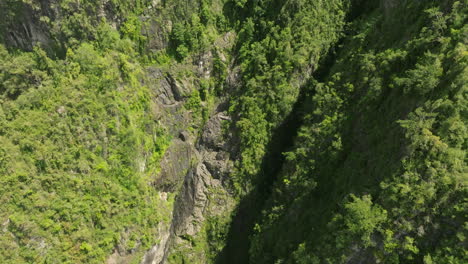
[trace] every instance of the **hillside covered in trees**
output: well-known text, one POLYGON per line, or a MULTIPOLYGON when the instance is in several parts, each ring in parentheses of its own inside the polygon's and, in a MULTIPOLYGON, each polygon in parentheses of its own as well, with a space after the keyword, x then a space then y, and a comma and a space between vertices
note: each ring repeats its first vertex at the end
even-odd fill
POLYGON ((0 5, 0 263, 309 263, 422 263, 467 264, 468 206, 468 127, 468 0, 372 0, 1 0, 0 5))

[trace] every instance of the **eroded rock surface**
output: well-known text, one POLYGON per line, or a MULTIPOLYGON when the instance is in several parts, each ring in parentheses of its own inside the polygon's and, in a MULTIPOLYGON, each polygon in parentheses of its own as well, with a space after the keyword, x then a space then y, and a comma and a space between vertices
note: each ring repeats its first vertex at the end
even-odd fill
MULTIPOLYGON (((209 78, 211 74, 214 54, 210 51, 200 55, 198 60, 194 61, 194 71, 198 76, 197 80, 186 78, 175 78, 176 74, 163 71, 159 69, 149 69, 148 85, 155 95, 155 111, 160 112, 160 121, 168 127, 173 138, 172 143, 165 155, 161 164, 161 172, 155 183, 156 188, 164 191, 177 193, 168 238, 164 231, 159 243, 146 253, 142 263, 147 264, 166 263, 169 256, 178 254, 195 263, 207 263, 206 249, 194 248, 194 240, 206 244, 207 219, 218 217, 228 219, 236 204, 229 188, 229 174, 233 167, 232 155, 236 148, 224 134, 223 127, 230 118, 226 113, 227 103, 226 98, 220 100, 210 107, 211 112, 210 117, 203 126, 196 125, 195 131, 190 132, 188 125, 193 123, 192 115, 183 106, 185 101, 198 84, 199 80, 209 78)), ((233 34, 226 34, 216 46, 225 48, 233 44, 233 34)), ((227 82, 230 87, 234 85, 231 81, 238 78, 228 78, 227 82)), ((220 51, 217 55, 224 60, 226 56, 220 51)))
MULTIPOLYGON (((227 214, 232 211, 235 205, 235 201, 224 183, 228 180, 227 176, 232 168, 232 163, 229 152, 229 144, 223 140, 222 127, 222 121, 226 119, 226 115, 222 113, 215 113, 206 124, 196 148, 198 160, 190 169, 185 178, 185 180, 174 207, 174 214, 171 229, 171 233, 165 254, 165 258, 172 254, 183 254, 186 258, 196 260, 201 263, 205 262, 206 256, 204 251, 193 250, 191 241, 204 236, 204 225, 206 225, 206 219, 227 214)), ((164 259, 161 263, 166 263, 164 259)))

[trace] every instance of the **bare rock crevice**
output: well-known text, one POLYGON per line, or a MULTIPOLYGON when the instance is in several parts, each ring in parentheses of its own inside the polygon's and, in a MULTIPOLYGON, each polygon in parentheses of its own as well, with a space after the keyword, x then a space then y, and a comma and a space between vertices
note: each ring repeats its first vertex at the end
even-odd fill
POLYGON ((233 167, 233 163, 230 159, 229 146, 223 138, 222 127, 222 121, 226 114, 222 113, 215 113, 206 124, 204 128, 200 139, 195 150, 199 158, 186 175, 184 183, 175 203, 170 237, 165 250, 165 258, 159 263, 165 263, 168 256, 172 253, 180 251, 186 252, 188 258, 193 258, 202 262, 206 257, 204 252, 192 252, 191 238, 195 239, 198 237, 203 236, 202 231, 207 218, 223 215, 232 211, 236 203, 223 182, 228 180, 227 176, 233 167))
MULTIPOLYGON (((232 193, 229 175, 233 168, 233 159, 237 146, 231 142, 229 135, 225 135, 223 127, 230 118, 226 111, 228 104, 227 98, 221 98, 209 106, 210 118, 201 126, 189 127, 194 121, 189 110, 184 108, 185 101, 202 79, 210 79, 213 68, 214 53, 210 51, 202 54, 196 59, 190 67, 197 77, 186 77, 173 71, 154 68, 150 69, 146 83, 153 92, 155 100, 155 111, 159 113, 159 121, 170 130, 173 140, 162 161, 160 174, 155 182, 158 189, 167 192, 177 193, 174 203, 171 224, 168 230, 169 235, 148 251, 142 261, 143 264, 167 263, 169 256, 175 254, 198 263, 208 263, 207 249, 194 248, 194 241, 206 244, 207 220, 214 217, 228 217, 237 205, 232 193)), ((227 49, 233 42, 235 36, 231 33, 224 36, 216 45, 218 49, 215 56, 226 57, 220 49, 227 49)), ((228 87, 225 87, 227 93, 231 92, 238 80, 238 76, 232 77, 231 70, 227 70, 231 77, 226 80, 228 87)), ((167 232, 161 232, 165 236, 167 232)))
MULTIPOLYGON (((187 163, 173 164, 184 155, 190 156, 191 162, 186 173, 174 204, 174 208, 168 237, 163 239, 149 251, 146 254, 142 262, 144 264, 166 263, 169 255, 175 252, 184 251, 188 258, 193 258, 203 262, 206 257, 204 252, 193 252, 191 240, 203 236, 204 226, 207 218, 223 215, 232 211, 236 204, 227 186, 228 176, 233 166, 230 153, 231 149, 229 145, 223 138, 222 121, 228 119, 224 112, 216 112, 206 123, 196 144, 192 142, 192 138, 183 132, 185 141, 179 138, 171 145, 191 144, 190 154, 185 153, 180 155, 171 154, 171 149, 167 153, 167 163, 163 161, 163 170, 176 166, 186 167, 187 163)), ((181 170, 175 170, 167 174, 180 175, 181 170)), ((165 231, 161 234, 166 236, 165 231)), ((168 180, 166 176, 164 181, 168 180)))

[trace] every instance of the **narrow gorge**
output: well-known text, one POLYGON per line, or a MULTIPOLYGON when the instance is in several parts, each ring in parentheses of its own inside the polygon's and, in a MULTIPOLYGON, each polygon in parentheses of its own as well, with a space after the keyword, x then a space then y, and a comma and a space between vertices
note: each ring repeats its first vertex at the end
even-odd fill
POLYGON ((0 1, 0 263, 101 263, 112 264, 219 263, 299 263, 303 264, 358 263, 467 263, 466 250, 467 223, 468 73, 468 0, 375 0, 11 0, 0 1))

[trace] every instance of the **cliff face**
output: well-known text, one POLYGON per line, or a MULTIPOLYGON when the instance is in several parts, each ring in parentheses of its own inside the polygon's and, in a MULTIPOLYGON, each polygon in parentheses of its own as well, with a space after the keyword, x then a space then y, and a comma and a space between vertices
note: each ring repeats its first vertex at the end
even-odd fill
MULTIPOLYGON (((215 99, 208 108, 207 121, 201 122, 193 116, 193 111, 184 107, 191 93, 195 90, 200 79, 209 79, 213 66, 213 57, 210 53, 195 61, 193 70, 197 77, 182 77, 176 80, 177 72, 164 72, 160 69, 154 68, 147 68, 148 77, 145 81, 153 91, 156 109, 159 120, 170 132, 172 136, 171 142, 162 159, 160 173, 154 177, 152 185, 164 196, 175 196, 173 210, 165 222, 161 222, 158 228, 157 243, 144 255, 142 263, 178 263, 184 261, 188 261, 196 263, 207 263, 213 261, 221 249, 223 237, 212 237, 218 234, 224 237, 228 230, 229 220, 237 204, 230 174, 233 170, 233 157, 238 149, 229 138, 233 136, 226 133, 224 129, 231 119, 227 112, 229 94, 215 99)), ((232 33, 221 35, 216 47, 227 51, 231 48, 234 40, 232 33)), ((228 73, 229 79, 223 80, 231 91, 238 85, 238 81, 233 77, 234 73, 228 73)), ((220 54, 219 57, 228 57, 228 54, 220 54)))
MULTIPOLYGON (((235 150, 223 130, 223 125, 231 119, 227 114, 226 109, 228 97, 216 98, 208 110, 208 119, 200 125, 196 124, 190 133, 188 126, 194 122, 189 112, 181 107, 184 103, 183 94, 190 94, 190 89, 197 89, 189 85, 189 91, 183 92, 182 83, 189 83, 189 79, 176 81, 169 75, 160 81, 158 101, 167 112, 161 113, 161 121, 171 130, 174 137, 161 162, 161 172, 156 178, 154 184, 156 188, 162 191, 176 194, 173 211, 170 220, 164 227, 160 236, 160 242, 147 252, 142 263, 159 263, 189 261, 196 263, 208 263, 215 253, 209 244, 209 237, 212 228, 209 224, 217 219, 229 219, 236 203, 229 178, 229 174, 234 167, 230 157, 235 150)), ((209 79, 213 63, 213 56, 207 54, 196 62, 199 78, 209 79)), ((218 42, 218 48, 228 49, 232 44, 232 33, 226 33, 218 42)))
POLYGON ((21 1, 3 1, 0 5, 1 10, 0 15, 3 17, 2 22, 2 39, 6 45, 25 50, 32 50, 33 46, 39 44, 46 46, 51 46, 51 41, 50 29, 46 23, 39 19, 44 16, 51 17, 56 17, 57 15, 55 10, 51 8, 52 1, 41 1, 34 6, 26 4, 21 1))

